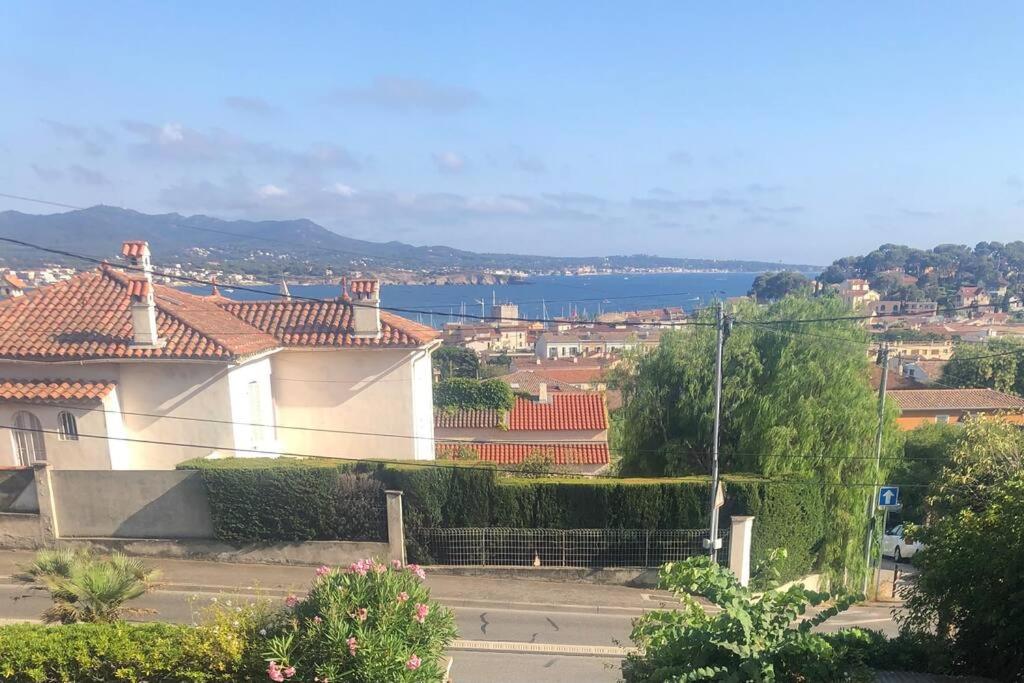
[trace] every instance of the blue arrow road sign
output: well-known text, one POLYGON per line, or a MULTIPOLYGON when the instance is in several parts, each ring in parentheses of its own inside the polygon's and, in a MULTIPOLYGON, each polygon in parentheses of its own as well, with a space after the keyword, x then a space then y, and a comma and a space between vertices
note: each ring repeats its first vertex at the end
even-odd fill
POLYGON ((879 488, 878 501, 878 505, 883 508, 890 507, 895 507, 899 505, 899 488, 895 486, 883 486, 879 488))

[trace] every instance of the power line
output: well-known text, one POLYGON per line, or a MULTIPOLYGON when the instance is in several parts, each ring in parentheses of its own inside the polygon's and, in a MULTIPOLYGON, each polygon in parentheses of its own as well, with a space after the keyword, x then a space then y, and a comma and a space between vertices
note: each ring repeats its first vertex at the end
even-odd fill
MULTIPOLYGON (((396 313, 423 314, 476 319, 488 321, 494 320, 490 316, 433 311, 429 310, 382 306, 349 301, 348 304, 355 307, 365 307, 396 313)), ((105 259, 47 247, 8 237, 0 237, 0 241, 53 254, 65 256, 100 265, 111 265, 105 259)), ((684 320, 665 323, 658 322, 650 323, 606 323, 587 321, 587 324, 598 325, 636 327, 668 327, 673 328, 682 325, 712 326, 714 323, 684 320)), ((296 300, 317 303, 330 303, 334 301, 292 294, 287 295, 240 285, 232 285, 231 289, 259 294, 281 297, 287 300, 296 300)), ((165 278, 206 286, 219 286, 215 281, 163 272, 152 273, 165 278)), ((516 317, 507 317, 503 320, 533 323, 561 323, 566 321, 554 319, 516 317)), ((124 270, 146 273, 144 268, 121 263, 119 267, 124 270)), ((245 301, 233 301, 233 303, 245 304, 245 301)))

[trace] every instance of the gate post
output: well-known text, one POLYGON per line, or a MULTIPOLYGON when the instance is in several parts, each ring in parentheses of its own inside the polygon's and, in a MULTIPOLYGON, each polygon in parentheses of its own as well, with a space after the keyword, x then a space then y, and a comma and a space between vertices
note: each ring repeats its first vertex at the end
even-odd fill
POLYGON ((402 502, 403 491, 386 490, 386 504, 388 539, 390 560, 399 560, 404 565, 406 561, 406 554, 402 502))
POLYGON ((749 585, 751 566, 751 547, 753 516, 731 516, 731 523, 729 557, 729 568, 738 579, 741 585, 745 586, 749 585))
POLYGON ((40 540, 43 547, 49 548, 54 547, 56 541, 60 536, 56 504, 54 497, 52 474, 47 462, 37 462, 32 465, 39 510, 40 534, 40 540))

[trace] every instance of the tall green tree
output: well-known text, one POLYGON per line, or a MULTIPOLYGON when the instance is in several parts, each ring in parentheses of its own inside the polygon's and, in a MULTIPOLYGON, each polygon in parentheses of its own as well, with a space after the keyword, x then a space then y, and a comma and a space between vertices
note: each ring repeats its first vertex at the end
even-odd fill
POLYGON ((432 361, 433 366, 438 369, 441 381, 453 378, 477 379, 480 369, 480 360, 474 351, 465 347, 453 346, 442 346, 433 352, 432 361))
POLYGON ((791 271, 762 273, 757 276, 752 284, 749 294, 761 302, 777 301, 789 295, 805 295, 810 294, 812 289, 810 280, 803 274, 791 271))
POLYGON ((901 618, 901 629, 912 632, 936 633, 947 641, 954 660, 965 673, 976 673, 1008 681, 1024 680, 1024 599, 1024 448, 1024 435, 1018 426, 996 420, 970 419, 962 425, 950 461, 931 485, 927 501, 930 511, 927 524, 910 532, 926 545, 915 557, 916 575, 904 593, 906 609, 901 618))
MULTIPOLYGON (((764 474, 785 483, 797 479, 819 481, 823 487, 827 509, 825 544, 819 561, 834 581, 854 581, 864 570, 863 552, 869 487, 875 476, 873 457, 878 423, 876 393, 870 388, 866 333, 849 321, 776 324, 767 320, 842 317, 848 313, 837 300, 789 297, 768 307, 745 304, 735 310, 737 321, 726 343, 723 361, 723 387, 720 462, 724 471, 764 474)), ((664 335, 657 350, 632 356, 616 373, 615 381, 622 390, 624 402, 612 441, 622 456, 620 467, 622 473, 661 476, 709 472, 714 398, 715 327, 695 326, 664 335)), ((888 464, 899 454, 899 436, 895 427, 896 408, 890 405, 885 417, 883 463, 888 464)), ((697 320, 708 324, 714 316, 704 312, 697 320)))
POLYGON ((952 358, 943 370, 942 383, 953 387, 990 388, 1000 391, 1024 395, 1024 343, 1007 339, 995 339, 983 345, 975 344, 958 344, 952 358))

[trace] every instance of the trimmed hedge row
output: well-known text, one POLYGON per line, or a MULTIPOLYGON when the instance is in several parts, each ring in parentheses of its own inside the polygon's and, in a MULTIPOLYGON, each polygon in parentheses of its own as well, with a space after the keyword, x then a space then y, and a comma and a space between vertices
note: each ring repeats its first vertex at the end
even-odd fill
POLYGON ((12 683, 79 683, 83 681, 173 682, 226 683, 244 680, 265 680, 265 674, 259 679, 253 674, 247 675, 244 644, 232 635, 210 628, 154 623, 139 625, 118 622, 111 624, 80 624, 57 626, 21 624, 0 627, 0 680, 12 683))
MULTIPOLYGON (((292 461, 268 459, 238 459, 184 463, 180 467, 200 469, 207 484, 218 538, 232 542, 352 538, 342 534, 342 518, 352 505, 339 499, 337 481, 361 475, 386 489, 402 490, 410 558, 425 563, 432 561, 416 533, 419 528, 461 527, 665 529, 693 529, 707 527, 706 509, 709 487, 707 478, 651 479, 521 479, 500 477, 494 468, 480 463, 429 466, 373 461, 292 461)), ((820 486, 769 481, 752 477, 726 477, 726 504, 720 520, 726 526, 731 515, 755 515, 752 551, 755 563, 774 548, 786 548, 789 554, 781 570, 784 581, 811 572, 816 565, 823 536, 824 502, 820 486)))

